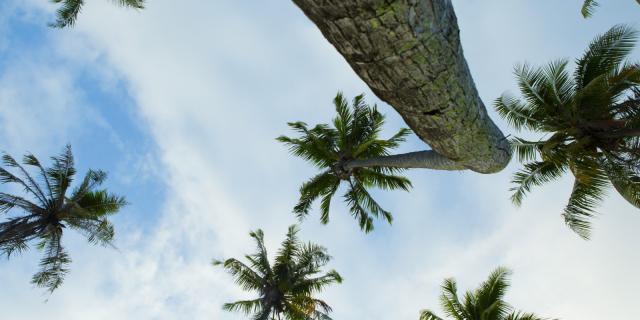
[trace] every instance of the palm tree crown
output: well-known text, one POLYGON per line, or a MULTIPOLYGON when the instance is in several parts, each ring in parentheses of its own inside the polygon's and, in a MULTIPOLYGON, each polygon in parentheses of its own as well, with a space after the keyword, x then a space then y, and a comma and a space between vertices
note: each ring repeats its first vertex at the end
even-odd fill
POLYGON ((61 243, 63 230, 67 227, 77 230, 86 236, 90 243, 110 245, 114 235, 114 228, 106 217, 115 213, 126 204, 125 198, 108 193, 106 190, 95 190, 106 180, 106 173, 98 170, 89 170, 80 184, 67 196, 67 192, 75 174, 74 161, 70 146, 67 146, 63 153, 56 157, 51 158, 53 163, 51 167, 45 169, 33 154, 25 154, 22 164, 34 167, 38 172, 38 179, 34 178, 24 167, 8 154, 4 154, 2 159, 5 166, 16 169, 17 175, 0 166, 0 184, 14 184, 24 189, 25 193, 32 199, 3 192, 0 192, 0 214, 7 213, 14 208, 20 209, 24 214, 12 216, 0 224, 0 254, 9 257, 13 254, 28 249, 28 243, 38 239, 37 247, 45 251, 40 263, 41 270, 33 276, 32 282, 39 287, 46 287, 51 293, 62 284, 64 276, 68 271, 67 267, 71 260, 61 243))
MULTIPOLYGON (((58 28, 62 28, 69 27, 74 25, 81 10, 84 4, 85 0, 52 0, 53 3, 60 4, 61 2, 61 6, 57 12, 57 18, 55 23, 50 24, 50 26, 58 28)), ((128 7, 138 9, 143 9, 145 0, 112 0, 117 4, 124 7, 128 7)))
MULTIPOLYGON (((447 316, 459 320, 543 320, 533 314, 514 311, 512 307, 503 300, 504 295, 509 285, 508 276, 510 275, 510 271, 504 268, 498 268, 475 290, 466 292, 462 300, 458 297, 456 280, 452 279, 446 279, 442 285, 442 293, 440 297, 441 304, 447 316)), ((429 310, 423 310, 420 316, 420 320, 444 320, 429 310)))
POLYGON ((387 140, 379 139, 379 134, 384 123, 384 116, 378 112, 376 106, 371 107, 365 103, 363 95, 356 96, 350 108, 348 102, 339 92, 334 100, 337 116, 333 121, 333 128, 326 124, 320 124, 310 129, 305 122, 288 123, 290 127, 300 133, 301 138, 279 137, 278 141, 289 145, 291 153, 312 163, 323 171, 303 184, 300 189, 300 198, 294 209, 299 218, 305 217, 309 212, 312 204, 316 199, 321 198, 321 222, 326 224, 329 220, 330 201, 343 181, 348 186, 344 197, 351 213, 359 222, 360 228, 366 232, 373 230, 373 217, 381 216, 391 224, 392 214, 381 208, 368 192, 367 188, 376 187, 388 190, 397 189, 409 190, 411 183, 407 178, 395 174, 405 169, 384 166, 351 168, 345 165, 356 160, 390 155, 389 150, 396 148, 411 131, 403 128, 387 140))
POLYGON ((536 69, 525 65, 516 68, 516 75, 524 100, 504 95, 496 101, 496 110, 517 129, 527 129, 550 136, 546 140, 532 141, 516 138, 511 142, 520 161, 525 162, 524 169, 515 174, 512 201, 518 205, 533 186, 537 186, 558 178, 569 170, 575 177, 573 190, 563 214, 566 224, 585 239, 589 237, 590 219, 594 214, 594 208, 602 199, 607 188, 612 184, 625 199, 636 206, 640 206, 640 179, 637 175, 640 161, 640 65, 623 62, 632 49, 636 38, 636 33, 628 27, 619 25, 599 36, 592 42, 583 57, 577 60, 573 78, 567 71, 567 61, 563 60, 551 63, 545 68, 536 69))
POLYGON ((322 276, 317 276, 321 270, 331 259, 325 248, 311 243, 303 244, 297 238, 298 229, 294 226, 290 226, 286 238, 276 256, 274 264, 270 264, 264 244, 264 236, 262 230, 258 230, 249 234, 257 242, 257 253, 245 256, 249 262, 249 266, 233 258, 223 261, 214 261, 214 265, 221 265, 235 277, 236 281, 244 290, 255 291, 260 295, 258 299, 238 301, 225 304, 222 308, 228 311, 240 311, 256 320, 273 320, 277 319, 298 320, 331 320, 328 314, 331 310, 330 306, 324 301, 314 298, 314 294, 319 292, 330 284, 342 282, 342 278, 336 271, 332 270, 322 276))

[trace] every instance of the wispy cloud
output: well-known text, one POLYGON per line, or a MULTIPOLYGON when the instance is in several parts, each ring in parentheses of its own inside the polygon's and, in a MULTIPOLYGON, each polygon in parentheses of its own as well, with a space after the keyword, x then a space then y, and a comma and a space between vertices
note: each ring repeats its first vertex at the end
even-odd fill
MULTIPOLYGON (((129 115, 142 123, 158 148, 158 158, 151 161, 153 175, 163 179, 165 190, 159 211, 134 206, 133 211, 139 218, 155 222, 149 233, 132 226, 117 226, 127 231, 119 234, 118 251, 88 248, 79 238, 71 237, 68 242, 75 261, 68 282, 45 305, 27 284, 32 255, 0 266, 14 276, 0 275, 0 282, 9 284, 12 299, 0 299, 0 306, 13 319, 38 319, 45 313, 54 319, 242 319, 219 310, 222 303, 245 296, 224 272, 209 265, 211 258, 240 257, 254 248, 246 232, 263 227, 268 247, 276 249, 288 225, 296 221, 290 213, 300 183, 314 172, 305 162, 290 156, 273 138, 287 132, 286 121, 326 122, 334 115, 330 100, 339 88, 350 96, 366 91, 371 102, 377 100, 303 14, 292 3, 229 2, 157 0, 141 12, 127 11, 104 0, 88 3, 75 29, 58 31, 50 50, 69 64, 92 70, 105 90, 128 94, 137 108, 129 115)), ((416 188, 410 193, 379 193, 383 203, 397 216, 392 228, 379 223, 376 233, 363 235, 342 204, 336 200, 329 226, 321 226, 313 214, 303 224, 302 237, 326 246, 335 258, 331 265, 343 274, 346 282, 324 293, 334 307, 336 319, 416 319, 420 308, 437 308, 438 286, 444 277, 454 276, 461 281, 460 289, 474 287, 498 264, 513 268, 515 272, 509 298, 517 307, 546 316, 573 319, 627 318, 635 297, 632 290, 640 284, 630 273, 640 267, 640 256, 633 250, 640 216, 614 194, 605 204, 592 242, 582 242, 564 226, 559 215, 569 191, 567 180, 534 193, 519 210, 507 201, 511 168, 500 175, 420 171, 410 172, 416 188)), ((502 1, 456 1, 465 49, 486 103, 513 85, 510 72, 513 62, 531 59, 539 61, 580 53, 595 29, 606 29, 618 16, 594 22, 563 18, 574 13, 568 5, 548 14, 557 4, 553 1, 506 4, 502 1), (530 26, 540 21, 580 35, 571 41, 530 26)), ((30 145, 44 145, 47 139, 63 139, 89 128, 85 123, 27 116, 38 109, 81 118, 91 113, 73 106, 92 99, 74 90, 78 75, 31 59, 0 77, 0 129, 18 136, 28 131, 12 148, 19 151, 30 145), (10 109, 10 105, 24 105, 23 111, 10 109), (60 122, 63 129, 46 129, 60 122), (49 76, 37 79, 42 69, 49 76), (6 119, 15 119, 13 128, 6 119)), ((392 129, 403 125, 400 117, 382 103, 392 129)), ((419 141, 412 141, 406 148, 425 148, 419 141)))

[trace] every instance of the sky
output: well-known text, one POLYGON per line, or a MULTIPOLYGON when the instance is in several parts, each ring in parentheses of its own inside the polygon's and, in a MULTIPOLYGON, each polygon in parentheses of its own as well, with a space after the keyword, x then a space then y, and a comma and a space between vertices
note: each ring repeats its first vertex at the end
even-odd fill
MULTIPOLYGON (((89 245, 79 235, 68 232, 63 241, 74 260, 64 285, 51 296, 29 284, 41 254, 35 249, 10 260, 0 260, 0 319, 202 319, 245 319, 242 315, 221 311, 222 303, 253 297, 237 288, 229 275, 209 263, 215 258, 240 257, 255 250, 248 231, 262 228, 268 248, 275 253, 289 225, 298 222, 291 212, 301 183, 316 172, 311 165, 290 155, 274 138, 289 133, 286 122, 301 120, 311 124, 328 122, 333 116, 332 97, 340 90, 350 97, 362 93, 388 116, 384 136, 406 125, 392 108, 376 98, 302 12, 289 1, 154 0, 142 12, 120 8, 107 1, 88 1, 74 29, 59 30, 46 27, 54 18, 55 5, 42 0, 7 0, 0 2, 0 149, 17 157, 31 151, 44 160, 71 143, 80 174, 93 167, 109 171, 106 187, 126 197, 131 204, 114 217, 117 250, 89 245)), ((509 202, 510 177, 519 166, 514 162, 499 175, 414 170, 407 173, 415 187, 409 192, 373 192, 396 219, 391 227, 379 221, 371 234, 363 234, 340 201, 334 201, 329 225, 320 225, 316 211, 301 223, 301 239, 323 245, 334 258, 328 266, 342 273, 344 284, 332 286, 321 295, 333 308, 333 319, 417 319, 420 309, 440 310, 438 299, 443 278, 456 277, 461 291, 474 288, 498 265, 514 270, 507 299, 515 308, 558 319, 634 319, 637 289, 640 285, 639 212, 612 191, 599 209, 591 242, 582 240, 566 228, 560 215, 573 183, 568 177, 535 190, 518 209, 509 202)), ((604 1, 592 19, 586 20, 579 15, 580 1, 454 0, 465 53, 480 94, 487 105, 506 90, 517 94, 512 71, 516 63, 542 64, 560 58, 573 59, 581 55, 592 38, 618 23, 629 23, 637 28, 640 7, 631 0, 604 1)), ((413 136, 397 152, 423 150, 429 147, 413 136)), ((515 133, 489 109, 490 114, 506 134, 515 133)))

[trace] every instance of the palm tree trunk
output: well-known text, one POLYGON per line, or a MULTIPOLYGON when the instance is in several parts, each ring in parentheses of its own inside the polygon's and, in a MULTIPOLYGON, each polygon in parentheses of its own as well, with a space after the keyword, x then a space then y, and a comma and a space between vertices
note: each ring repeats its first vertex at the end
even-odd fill
POLYGON ((403 118, 410 128, 438 154, 476 172, 492 173, 502 170, 508 163, 511 157, 509 145, 502 133, 487 115, 486 109, 479 96, 463 54, 456 17, 450 0, 292 0, 313 21, 327 39, 347 61, 354 70, 379 98, 390 104, 403 118))
POLYGON ((451 160, 434 151, 429 150, 427 151, 423 151, 387 156, 364 159, 354 160, 346 163, 344 167, 348 170, 364 167, 383 167, 406 168, 423 168, 439 170, 463 170, 467 169, 465 166, 457 162, 451 160))

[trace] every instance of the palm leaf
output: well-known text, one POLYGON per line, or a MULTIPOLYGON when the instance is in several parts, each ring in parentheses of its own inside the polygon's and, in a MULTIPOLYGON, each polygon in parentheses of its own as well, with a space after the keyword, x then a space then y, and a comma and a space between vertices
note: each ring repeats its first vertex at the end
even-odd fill
POLYGON ((633 29, 625 25, 616 25, 603 34, 597 36, 589 46, 587 50, 581 58, 576 61, 577 66, 574 75, 576 81, 577 89, 581 89, 585 87, 598 76, 614 72, 628 55, 634 47, 637 34, 633 29))
POLYGON ((511 188, 510 191, 515 191, 511 197, 512 202, 516 205, 521 205, 523 199, 526 194, 530 192, 532 187, 541 185, 556 179, 560 177, 565 171, 564 167, 551 161, 536 161, 524 165, 525 168, 515 173, 511 182, 517 186, 511 188))

